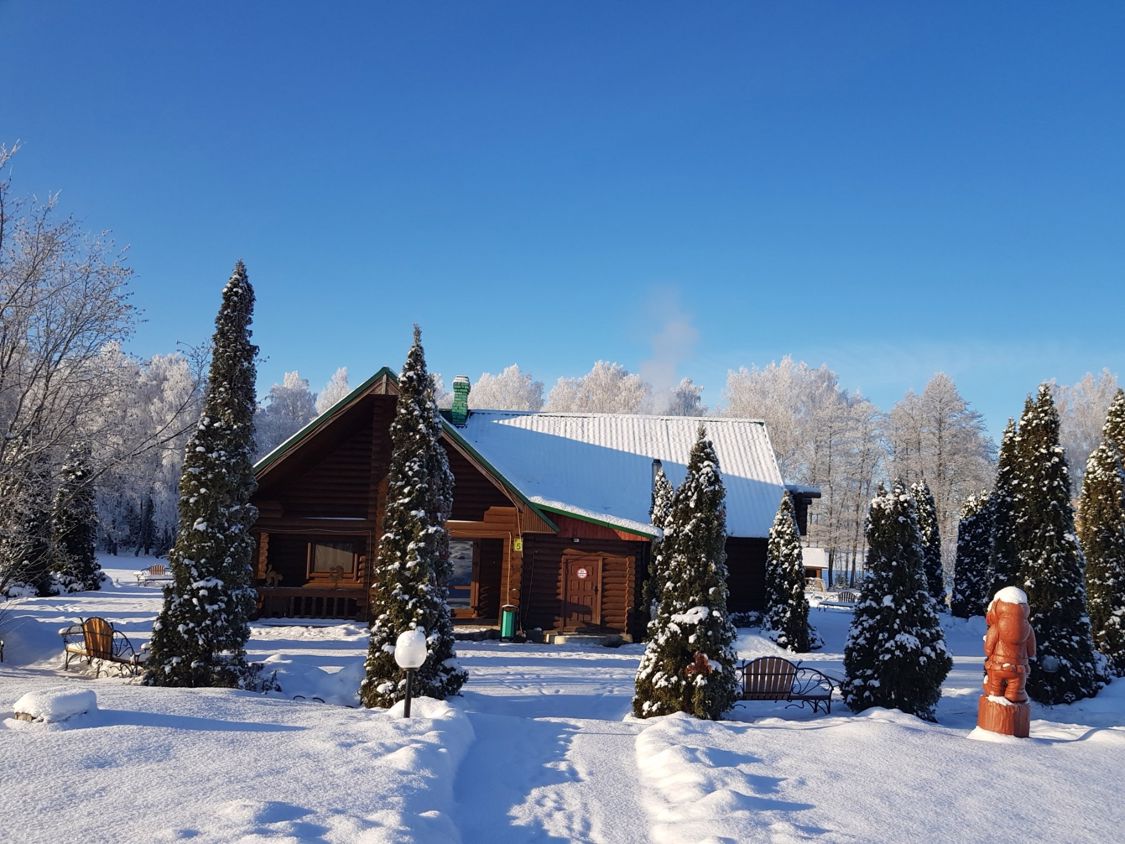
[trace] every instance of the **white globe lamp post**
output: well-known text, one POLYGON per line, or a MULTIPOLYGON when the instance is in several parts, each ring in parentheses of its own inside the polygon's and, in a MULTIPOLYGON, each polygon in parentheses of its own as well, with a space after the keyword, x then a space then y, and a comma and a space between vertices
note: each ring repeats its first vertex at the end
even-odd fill
POLYGON ((412 690, 412 680, 414 672, 424 664, 427 656, 427 647, 425 631, 419 627, 404 632, 399 635, 396 641, 394 656, 396 663, 406 671, 406 689, 404 707, 404 718, 410 718, 412 690))

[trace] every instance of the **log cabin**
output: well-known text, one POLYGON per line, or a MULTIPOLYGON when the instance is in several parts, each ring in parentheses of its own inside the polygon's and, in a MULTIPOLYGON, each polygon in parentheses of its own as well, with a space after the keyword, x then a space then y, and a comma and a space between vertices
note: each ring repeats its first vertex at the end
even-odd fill
MULTIPOLYGON (((658 532, 649 521, 652 479, 657 460, 673 484, 681 483, 700 421, 715 445, 727 491, 728 560, 731 611, 761 609, 768 532, 784 488, 764 422, 746 419, 469 410, 469 379, 455 378, 453 409, 443 413, 442 443, 455 479, 453 510, 448 524, 454 573, 447 587, 456 624, 496 626, 503 606, 514 606, 519 630, 614 632, 629 640, 640 636, 645 618, 640 594, 658 532)), ((385 506, 391 450, 390 428, 398 390, 395 375, 385 367, 256 463, 256 582, 259 617, 368 619, 367 601, 385 506)), ((813 489, 794 495, 802 532, 813 489)))

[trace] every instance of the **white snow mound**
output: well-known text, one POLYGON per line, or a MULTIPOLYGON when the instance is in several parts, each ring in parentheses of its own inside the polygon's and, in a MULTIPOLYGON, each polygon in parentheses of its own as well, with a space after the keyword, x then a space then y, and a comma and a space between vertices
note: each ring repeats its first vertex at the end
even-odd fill
POLYGON ((63 721, 74 716, 96 711, 97 707, 95 694, 92 690, 47 689, 24 694, 14 705, 14 712, 31 715, 34 719, 49 722, 63 721))
POLYGON ((1026 593, 1017 587, 1009 586, 998 591, 993 598, 993 602, 999 601, 1005 603, 1028 604, 1028 599, 1026 593))

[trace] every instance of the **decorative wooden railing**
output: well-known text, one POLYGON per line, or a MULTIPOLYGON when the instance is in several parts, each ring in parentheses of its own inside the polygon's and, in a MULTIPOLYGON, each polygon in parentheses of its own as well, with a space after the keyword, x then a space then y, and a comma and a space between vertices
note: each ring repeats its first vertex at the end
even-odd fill
POLYGON ((306 587, 280 587, 258 586, 259 603, 258 618, 323 618, 362 619, 365 611, 363 590, 354 588, 306 587))

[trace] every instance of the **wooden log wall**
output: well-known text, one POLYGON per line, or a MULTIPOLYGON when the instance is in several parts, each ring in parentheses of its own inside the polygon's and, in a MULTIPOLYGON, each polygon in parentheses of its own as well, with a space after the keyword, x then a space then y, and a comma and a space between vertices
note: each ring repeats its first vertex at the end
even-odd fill
POLYGON ((565 566, 564 559, 569 556, 588 556, 601 558, 601 626, 609 630, 638 636, 638 607, 640 584, 638 573, 646 570, 650 543, 612 539, 582 539, 576 543, 574 539, 547 535, 534 535, 525 538, 522 596, 522 622, 525 628, 559 629, 564 623, 565 566))

